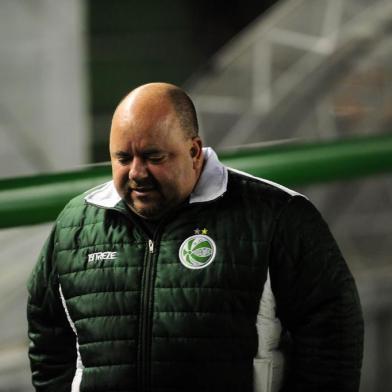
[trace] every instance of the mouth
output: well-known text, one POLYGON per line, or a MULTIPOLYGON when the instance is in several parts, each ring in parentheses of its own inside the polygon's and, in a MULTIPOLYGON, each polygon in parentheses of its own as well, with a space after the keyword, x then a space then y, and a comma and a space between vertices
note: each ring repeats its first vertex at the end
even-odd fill
POLYGON ((150 194, 155 191, 155 188, 153 187, 139 187, 135 188, 132 188, 130 189, 131 193, 135 195, 136 196, 145 196, 149 194, 150 194))

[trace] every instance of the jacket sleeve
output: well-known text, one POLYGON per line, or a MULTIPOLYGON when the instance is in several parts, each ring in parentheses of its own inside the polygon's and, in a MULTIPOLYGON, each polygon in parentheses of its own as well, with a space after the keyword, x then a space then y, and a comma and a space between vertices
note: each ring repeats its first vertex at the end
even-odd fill
POLYGON ((29 356, 32 373, 32 380, 36 391, 55 392, 70 391, 73 377, 75 373, 76 363, 76 338, 67 320, 66 315, 61 303, 57 275, 53 266, 53 246, 55 235, 54 229, 46 242, 41 252, 37 263, 28 281, 28 302, 27 307, 29 346, 29 356))
POLYGON ((283 392, 306 391, 350 392, 358 391, 359 387, 363 347, 363 319, 358 295, 354 280, 326 224, 317 210, 308 200, 300 196, 294 196, 285 207, 278 220, 272 243, 270 269, 272 289, 276 299, 278 316, 291 339, 291 353, 288 373, 283 388, 283 392))

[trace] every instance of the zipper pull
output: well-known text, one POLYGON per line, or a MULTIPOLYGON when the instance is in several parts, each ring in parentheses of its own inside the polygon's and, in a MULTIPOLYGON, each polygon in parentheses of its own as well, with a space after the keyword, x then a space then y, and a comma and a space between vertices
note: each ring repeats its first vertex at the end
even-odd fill
POLYGON ((148 242, 149 250, 149 251, 151 254, 154 253, 154 243, 150 238, 148 242))

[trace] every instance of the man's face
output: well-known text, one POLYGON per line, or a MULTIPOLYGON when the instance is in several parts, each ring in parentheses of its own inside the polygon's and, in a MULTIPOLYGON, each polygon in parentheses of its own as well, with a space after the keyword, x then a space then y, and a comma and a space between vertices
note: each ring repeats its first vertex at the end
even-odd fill
POLYGON ((110 149, 114 184, 118 193, 135 213, 144 218, 153 219, 161 217, 164 213, 182 203, 191 193, 197 181, 199 172, 196 168, 201 166, 201 143, 199 138, 186 138, 175 113, 172 109, 163 108, 153 112, 143 111, 134 115, 113 119, 110 142, 110 149))

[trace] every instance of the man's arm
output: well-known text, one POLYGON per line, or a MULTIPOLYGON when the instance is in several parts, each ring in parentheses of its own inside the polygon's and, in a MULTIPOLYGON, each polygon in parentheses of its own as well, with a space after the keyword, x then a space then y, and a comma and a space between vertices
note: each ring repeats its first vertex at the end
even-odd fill
POLYGON ((76 338, 67 320, 59 295, 57 277, 52 264, 53 246, 55 233, 53 229, 40 254, 38 261, 30 277, 28 284, 29 295, 27 308, 28 324, 28 333, 30 341, 29 354, 33 384, 37 391, 47 392, 52 391, 60 392, 65 391, 70 391, 72 379, 75 373, 76 361, 76 338))
POLYGON ((298 196, 291 199, 279 218, 272 243, 270 269, 272 288, 277 304, 277 314, 290 335, 292 342, 292 355, 289 367, 289 372, 283 391, 287 392, 298 391, 358 392, 363 348, 363 319, 357 291, 353 278, 325 222, 312 204, 303 197, 298 196))

